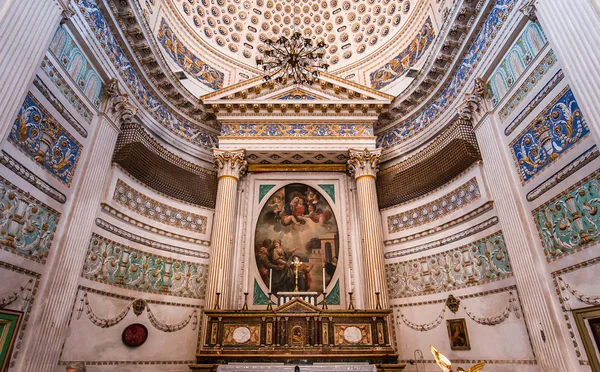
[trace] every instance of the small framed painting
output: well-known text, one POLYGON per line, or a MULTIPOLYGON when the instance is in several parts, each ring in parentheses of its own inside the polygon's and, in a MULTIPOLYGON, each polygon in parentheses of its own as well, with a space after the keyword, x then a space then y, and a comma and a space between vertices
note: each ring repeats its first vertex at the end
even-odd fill
POLYGON ((0 371, 7 371, 9 366, 13 347, 23 318, 23 312, 8 310, 4 309, 0 311, 0 371))
POLYGON ((600 306, 596 306, 573 310, 572 313, 580 335, 592 371, 600 371, 600 306))
POLYGON ((446 321, 450 344, 452 350, 469 350, 471 349, 465 318, 460 318, 458 319, 451 319, 446 321))

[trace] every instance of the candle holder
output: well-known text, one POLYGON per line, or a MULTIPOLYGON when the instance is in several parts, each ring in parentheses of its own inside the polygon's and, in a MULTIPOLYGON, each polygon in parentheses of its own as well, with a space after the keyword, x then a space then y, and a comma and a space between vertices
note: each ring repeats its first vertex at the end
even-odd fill
POLYGON ((247 311, 248 309, 247 298, 249 293, 247 292, 245 292, 244 295, 244 304, 242 308, 243 311, 247 311))
POLYGON ((355 308, 353 304, 353 292, 348 292, 349 296, 349 303, 348 310, 355 310, 355 308))
POLYGON ((221 301, 219 301, 221 293, 220 292, 216 292, 216 297, 214 306, 214 310, 220 310, 220 307, 219 302, 221 301))
POLYGON ((328 309, 327 304, 327 292, 323 292, 323 297, 322 308, 323 310, 327 310, 328 309))
POLYGON ((268 294, 268 303, 266 311, 267 310, 273 310, 272 305, 271 297, 272 293, 270 291, 268 294))
POLYGON ((380 292, 376 292, 375 295, 376 293, 376 308, 377 310, 382 309, 382 307, 380 301, 380 292))

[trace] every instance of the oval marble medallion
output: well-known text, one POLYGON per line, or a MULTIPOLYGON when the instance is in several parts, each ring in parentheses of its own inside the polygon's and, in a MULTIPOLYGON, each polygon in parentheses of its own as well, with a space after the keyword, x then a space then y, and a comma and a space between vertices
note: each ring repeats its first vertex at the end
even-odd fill
POLYGON ((357 343, 361 341, 362 339, 362 333, 360 329, 359 328, 354 326, 350 326, 344 330, 344 338, 347 342, 352 343, 357 343))
POLYGON ((250 330, 246 327, 239 327, 234 330, 233 335, 233 340, 237 343, 245 343, 250 339, 251 335, 250 330))

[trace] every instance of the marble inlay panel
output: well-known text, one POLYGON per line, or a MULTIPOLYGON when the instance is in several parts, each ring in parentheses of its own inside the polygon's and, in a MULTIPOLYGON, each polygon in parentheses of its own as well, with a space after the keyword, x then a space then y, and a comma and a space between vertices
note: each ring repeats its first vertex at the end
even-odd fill
POLYGON ((482 284, 507 278, 513 275, 502 232, 497 232, 478 241, 441 253, 412 260, 385 265, 390 298, 402 298, 454 290, 465 287, 482 284))
POLYGON ((60 218, 60 213, 36 199, 26 192, 0 177, 0 246, 7 251, 41 263, 45 263, 53 241, 56 228, 60 218))
POLYGON ((548 261, 560 258, 596 243, 600 238, 600 215, 598 211, 600 204, 600 171, 596 171, 582 180, 539 207, 532 212, 548 261))
POLYGON ((140 291, 203 299, 205 291, 206 276, 208 265, 189 262, 152 254, 129 247, 110 240, 94 233, 91 239, 81 277, 103 283, 140 291))
POLYGON ((66 185, 70 186, 78 162, 82 147, 76 139, 52 117, 33 95, 29 92, 19 112, 8 137, 8 141, 42 167, 49 173, 66 185))
POLYGON ((510 144, 512 154, 521 180, 523 185, 539 174, 551 164, 558 160, 562 155, 572 148, 589 133, 585 120, 571 89, 567 86, 510 144))
POLYGON ((481 196, 478 184, 476 178, 474 177, 448 194, 429 203, 404 212, 387 217, 388 227, 388 233, 394 233, 429 223, 439 219, 475 201, 481 196))
POLYGON ((175 227, 191 231, 202 234, 206 233, 207 217, 172 207, 146 196, 130 186, 118 178, 113 197, 114 200, 131 210, 147 218, 175 227))

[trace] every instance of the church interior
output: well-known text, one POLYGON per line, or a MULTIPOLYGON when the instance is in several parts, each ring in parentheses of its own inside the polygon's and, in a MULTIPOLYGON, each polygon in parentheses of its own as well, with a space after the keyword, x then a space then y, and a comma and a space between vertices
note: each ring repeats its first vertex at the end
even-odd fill
POLYGON ((104 372, 379 371, 600 372, 600 176, 600 0, 3 0, 0 11, 0 372, 104 372))

